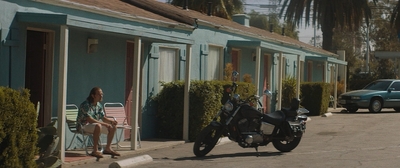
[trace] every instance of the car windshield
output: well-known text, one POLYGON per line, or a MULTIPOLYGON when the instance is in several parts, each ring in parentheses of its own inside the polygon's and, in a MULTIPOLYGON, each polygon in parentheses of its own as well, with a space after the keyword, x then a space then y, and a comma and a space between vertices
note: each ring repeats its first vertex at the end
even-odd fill
POLYGON ((387 89, 392 82, 393 81, 375 81, 371 83, 364 87, 363 89, 370 90, 387 90, 387 89))

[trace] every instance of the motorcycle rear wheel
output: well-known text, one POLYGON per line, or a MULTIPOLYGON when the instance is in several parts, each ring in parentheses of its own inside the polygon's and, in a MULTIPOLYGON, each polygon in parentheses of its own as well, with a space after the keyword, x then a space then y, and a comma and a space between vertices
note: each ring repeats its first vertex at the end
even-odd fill
POLYGON ((209 153, 215 146, 217 142, 221 135, 222 131, 219 127, 209 125, 203 129, 197 137, 194 144, 193 149, 194 154, 198 157, 202 157, 209 153))
POLYGON ((273 146, 278 150, 282 152, 289 152, 297 147, 301 140, 302 136, 303 133, 299 134, 298 136, 294 137, 293 141, 287 142, 289 141, 282 141, 277 139, 272 141, 273 146))

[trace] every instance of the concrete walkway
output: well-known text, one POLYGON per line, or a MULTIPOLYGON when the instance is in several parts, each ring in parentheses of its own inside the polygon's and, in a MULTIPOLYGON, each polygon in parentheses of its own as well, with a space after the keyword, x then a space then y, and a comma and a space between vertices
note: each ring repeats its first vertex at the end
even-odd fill
MULTIPOLYGON (((186 142, 182 140, 173 140, 153 139, 149 139, 141 141, 141 147, 136 150, 130 150, 130 148, 120 148, 112 147, 122 155, 118 158, 112 158, 108 155, 102 155, 105 157, 97 161, 95 157, 90 156, 86 156, 85 151, 83 150, 74 150, 66 151, 65 157, 66 155, 65 161, 62 167, 85 167, 85 165, 96 162, 103 162, 108 164, 110 168, 118 167, 132 167, 136 165, 143 164, 147 163, 152 161, 152 158, 145 153, 148 151, 160 149, 174 146, 183 144, 186 142)), ((332 116, 332 112, 341 112, 342 108, 329 108, 327 112, 320 117, 327 117, 332 116)), ((231 142, 228 138, 222 138, 218 145, 220 145, 231 142)), ((130 144, 129 140, 121 143, 123 146, 130 144)), ((312 117, 317 117, 316 115, 312 117)))
MULTIPOLYGON (((136 150, 130 150, 130 148, 121 148, 117 149, 114 144, 113 149, 117 151, 121 154, 121 157, 117 158, 113 158, 112 159, 110 155, 103 155, 104 158, 102 158, 98 161, 97 161, 95 157, 90 156, 86 156, 86 155, 85 151, 80 149, 78 150, 72 150, 66 151, 65 157, 65 161, 62 167, 74 167, 92 163, 96 162, 109 162, 110 164, 116 161, 118 161, 124 158, 128 158, 131 156, 137 155, 139 154, 143 154, 148 151, 153 150, 165 148, 178 145, 183 144, 186 142, 182 140, 175 140, 153 139, 149 139, 147 140, 141 141, 141 147, 136 150)), ((130 141, 126 141, 120 144, 126 146, 130 145, 130 141)), ((140 162, 145 161, 147 161, 142 159, 140 162)), ((144 157, 144 159, 150 159, 145 157, 144 157)), ((135 161, 138 162, 137 158, 135 161)))

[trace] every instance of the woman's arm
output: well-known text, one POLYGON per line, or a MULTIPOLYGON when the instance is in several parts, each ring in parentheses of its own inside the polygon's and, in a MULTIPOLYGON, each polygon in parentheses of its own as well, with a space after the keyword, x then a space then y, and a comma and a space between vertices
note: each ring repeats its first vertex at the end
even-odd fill
POLYGON ((111 118, 103 117, 102 120, 107 123, 114 125, 117 125, 118 123, 118 122, 111 118))
POLYGON ((101 121, 91 118, 93 117, 88 116, 87 119, 88 122, 91 123, 98 123, 104 126, 108 127, 112 125, 109 121, 109 120, 104 120, 105 119, 106 119, 104 116, 103 120, 103 121, 102 123, 101 121))

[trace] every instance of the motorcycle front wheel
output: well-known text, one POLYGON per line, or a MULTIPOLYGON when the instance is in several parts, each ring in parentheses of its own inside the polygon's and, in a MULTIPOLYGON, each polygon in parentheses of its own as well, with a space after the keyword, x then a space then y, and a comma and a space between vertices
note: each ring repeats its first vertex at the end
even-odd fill
POLYGON ((210 152, 215 146, 222 133, 222 131, 220 127, 217 127, 209 125, 203 129, 197 137, 194 144, 193 149, 194 154, 198 157, 200 157, 204 156, 210 152))
POLYGON ((274 147, 278 150, 282 152, 289 152, 297 147, 301 140, 302 136, 303 133, 299 134, 298 136, 294 137, 293 141, 287 142, 289 141, 284 141, 277 139, 273 140, 272 142, 274 147))

